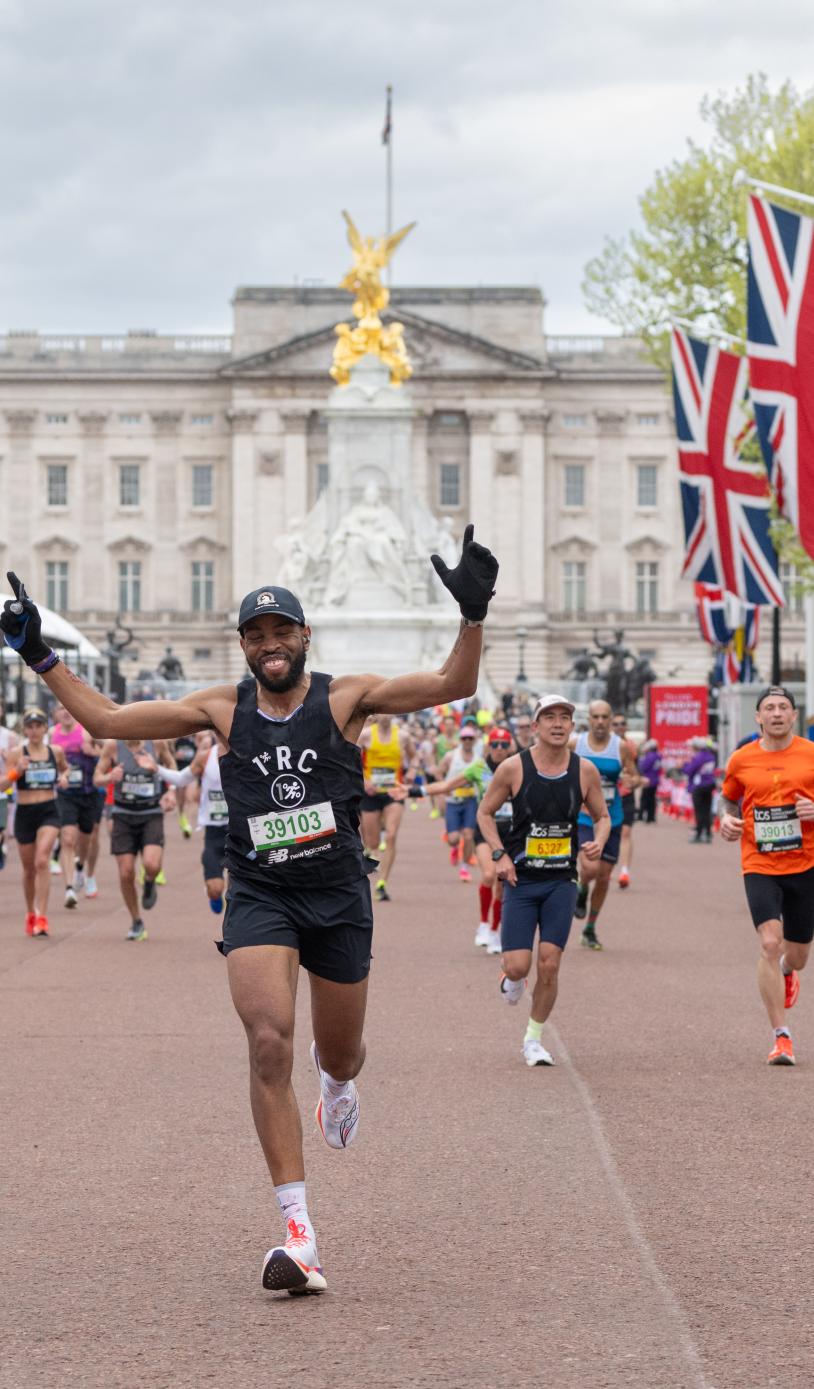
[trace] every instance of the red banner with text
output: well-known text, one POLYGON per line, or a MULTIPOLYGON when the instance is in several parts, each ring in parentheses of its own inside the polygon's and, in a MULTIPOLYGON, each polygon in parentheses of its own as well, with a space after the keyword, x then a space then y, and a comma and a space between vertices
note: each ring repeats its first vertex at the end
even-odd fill
POLYGON ((657 741, 665 769, 681 764, 689 757, 688 741, 697 736, 707 736, 709 731, 708 708, 708 688, 703 685, 676 685, 654 684, 649 687, 649 736, 657 741))

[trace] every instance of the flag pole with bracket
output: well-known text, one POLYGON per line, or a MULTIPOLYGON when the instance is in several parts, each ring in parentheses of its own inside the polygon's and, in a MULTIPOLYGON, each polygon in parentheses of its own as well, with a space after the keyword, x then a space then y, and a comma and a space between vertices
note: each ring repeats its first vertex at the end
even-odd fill
MULTIPOLYGON (((393 141, 392 100, 393 88, 389 83, 386 88, 386 108, 384 125, 382 131, 382 143, 386 148, 386 218, 385 235, 390 238, 393 228, 393 141)), ((387 270, 387 281, 390 288, 392 281, 392 263, 388 261, 387 270)))

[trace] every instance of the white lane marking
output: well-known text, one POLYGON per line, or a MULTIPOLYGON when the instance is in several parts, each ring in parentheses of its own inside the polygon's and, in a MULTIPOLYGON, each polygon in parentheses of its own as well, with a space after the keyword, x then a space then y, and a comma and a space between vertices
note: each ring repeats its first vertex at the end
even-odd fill
POLYGON ((579 1073, 556 1026, 547 1024, 565 1063, 566 1068, 588 1119, 595 1147, 609 1184, 620 1206, 627 1230, 645 1271, 662 1299, 668 1319, 671 1323, 696 1389, 713 1389, 713 1385, 706 1377, 701 1356, 696 1346, 685 1313, 660 1268, 651 1246, 640 1224, 604 1131, 600 1116, 587 1085, 579 1073))

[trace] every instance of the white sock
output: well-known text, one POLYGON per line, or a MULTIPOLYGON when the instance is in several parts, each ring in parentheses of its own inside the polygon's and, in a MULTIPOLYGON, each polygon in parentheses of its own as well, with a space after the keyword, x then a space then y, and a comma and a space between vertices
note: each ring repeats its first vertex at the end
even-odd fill
POLYGON ((323 1069, 321 1069, 320 1078, 321 1089, 324 1097, 330 1101, 334 1101, 345 1096, 351 1081, 346 1080, 340 1081, 335 1079, 323 1069))
POLYGON ((627 874, 629 870, 628 869, 627 865, 620 865, 620 874, 627 874))
POLYGON ((292 1182, 275 1186, 275 1192, 286 1227, 290 1220, 295 1220, 297 1224, 305 1226, 305 1232, 315 1244, 315 1236, 312 1224, 307 1210, 306 1197, 306 1188, 304 1182, 292 1182))
POLYGON ((787 976, 793 972, 791 967, 787 966, 785 958, 785 955, 781 955, 779 963, 781 973, 785 976, 787 976))
POLYGON ((779 1038, 780 1036, 784 1036, 790 1039, 790 1034, 789 1030, 785 1027, 780 1027, 774 1029, 775 1038, 779 1038))

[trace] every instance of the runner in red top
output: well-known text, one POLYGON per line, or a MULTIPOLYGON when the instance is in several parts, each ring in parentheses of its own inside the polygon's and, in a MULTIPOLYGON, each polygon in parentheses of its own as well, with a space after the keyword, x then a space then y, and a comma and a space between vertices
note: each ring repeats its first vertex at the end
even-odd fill
POLYGON ((746 896, 761 945, 757 982, 774 1034, 774 1044, 767 1061, 772 1065, 795 1065, 795 1057, 783 1010, 795 1004, 799 991, 798 972, 806 965, 814 932, 814 743, 795 735, 796 707, 793 695, 782 686, 770 686, 760 694, 755 715, 762 737, 736 750, 730 759, 722 791, 721 837, 731 841, 740 839, 746 896))

